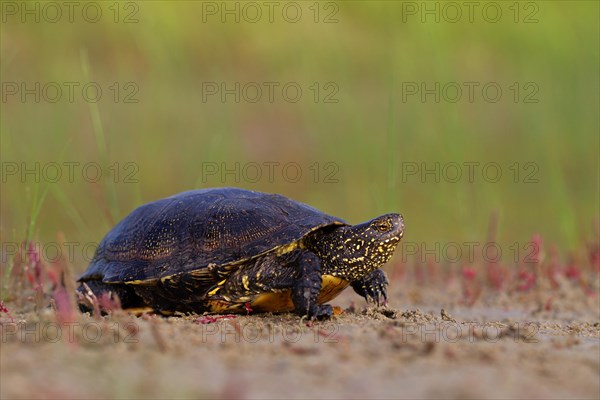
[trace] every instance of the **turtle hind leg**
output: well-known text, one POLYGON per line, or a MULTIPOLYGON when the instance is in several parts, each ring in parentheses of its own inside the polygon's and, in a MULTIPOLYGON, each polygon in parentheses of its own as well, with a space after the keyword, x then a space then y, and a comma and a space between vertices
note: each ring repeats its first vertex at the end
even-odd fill
POLYGON ((319 258, 313 253, 308 251, 303 253, 298 262, 299 275, 292 289, 292 300, 294 304, 296 313, 301 316, 308 316, 309 318, 326 319, 331 317, 333 313, 332 307, 328 304, 320 305, 317 300, 321 289, 322 281, 321 266, 319 258))
POLYGON ((213 285, 204 275, 198 275, 190 273, 181 273, 159 280, 155 286, 145 286, 141 285, 136 287, 136 293, 140 296, 157 312, 165 316, 173 315, 176 312, 188 314, 201 314, 207 311, 211 311, 207 307, 205 298, 207 293, 213 285))
POLYGON ((110 284, 99 281, 94 280, 83 282, 77 289, 77 291, 80 299, 79 306, 81 312, 94 312, 93 305, 90 303, 88 289, 92 292, 96 299, 100 299, 104 294, 108 295, 117 296, 123 309, 138 308, 147 306, 143 299, 130 287, 124 284, 110 284))

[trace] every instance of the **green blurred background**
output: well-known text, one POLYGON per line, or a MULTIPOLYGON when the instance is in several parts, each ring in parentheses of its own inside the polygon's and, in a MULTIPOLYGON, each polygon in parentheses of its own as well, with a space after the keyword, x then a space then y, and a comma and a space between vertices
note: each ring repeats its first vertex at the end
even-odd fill
MULTIPOLYGON (((461 3, 356 1, 275 3, 272 16, 266 3, 151 1, 134 3, 97 2, 90 6, 77 2, 72 17, 60 1, 61 17, 45 2, 2 2, 1 59, 2 88, 1 155, 3 166, 1 199, 2 241, 19 241, 29 235, 43 242, 55 241, 59 231, 71 242, 98 242, 114 223, 140 204, 189 189, 213 186, 240 186, 249 189, 282 193, 355 223, 392 210, 404 213, 407 229, 405 240, 416 243, 485 241, 491 214, 499 213, 499 243, 527 242, 533 233, 540 233, 547 243, 558 243, 564 255, 592 236, 599 212, 599 3, 594 1, 476 2, 472 16, 461 3), (81 88, 91 81, 103 91, 97 103, 85 99, 81 88), (438 183, 433 175, 407 174, 407 168, 436 168, 441 172, 438 183), (207 168, 233 168, 239 163, 239 175, 209 175, 207 168), (431 89, 439 82, 439 103, 433 93, 421 98, 421 82, 431 89), (233 89, 239 82, 239 103, 233 93, 221 98, 220 84, 233 89), (502 176, 494 183, 495 168, 482 172, 488 162, 500 168, 502 176), (102 179, 91 183, 96 173, 92 163, 102 166, 102 179), (40 83, 39 100, 21 89, 34 89, 40 83), (465 163, 479 163, 471 180, 465 163), (38 162, 40 174, 21 175, 23 168, 35 169, 38 162), (476 82, 472 102, 465 82, 476 82), (265 82, 275 82, 272 102, 265 82), (293 103, 294 87, 301 87, 302 95, 293 103), (75 82, 73 102, 66 82, 75 82), (62 89, 62 97, 54 102, 56 85, 62 89), (497 86, 503 91, 496 101, 491 101, 497 86), (55 183, 56 167, 57 162, 63 175, 55 183), (462 177, 455 179, 456 165, 462 166, 462 177), (256 165, 262 166, 262 177, 256 180, 256 165), (220 91, 213 95, 205 91, 215 85, 220 91), (462 97, 456 102, 456 86, 462 88, 462 97), (272 179, 267 163, 276 163, 272 179), (256 86, 252 82, 263 89, 256 103, 256 86), (66 163, 73 163, 73 180, 66 163), (303 175, 294 182, 298 167, 303 175), (285 84, 293 88, 281 93, 285 84)), ((84 260, 74 260, 79 272, 86 267, 84 260)))

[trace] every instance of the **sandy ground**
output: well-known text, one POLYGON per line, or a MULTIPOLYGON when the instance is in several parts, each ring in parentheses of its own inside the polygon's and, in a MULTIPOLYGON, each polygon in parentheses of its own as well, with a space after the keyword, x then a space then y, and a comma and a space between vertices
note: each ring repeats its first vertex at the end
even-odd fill
POLYGON ((551 306, 539 302, 539 296, 510 297, 498 295, 469 307, 445 300, 449 293, 416 287, 401 294, 398 289, 386 308, 370 308, 349 290, 333 302, 339 314, 330 321, 308 322, 291 315, 256 315, 217 319, 198 316, 161 317, 150 315, 138 317, 119 311, 110 316, 96 319, 86 315, 69 322, 59 322, 51 309, 14 315, 12 320, 3 313, 0 361, 2 398, 294 398, 544 398, 600 398, 600 309, 597 296, 579 295, 576 288, 554 296, 551 306))

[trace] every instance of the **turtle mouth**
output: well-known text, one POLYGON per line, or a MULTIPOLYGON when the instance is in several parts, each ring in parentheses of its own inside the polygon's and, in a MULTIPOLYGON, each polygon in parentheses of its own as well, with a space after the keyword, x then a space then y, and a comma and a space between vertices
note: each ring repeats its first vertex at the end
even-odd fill
POLYGON ((403 217, 400 215, 396 214, 395 217, 394 225, 395 231, 392 235, 390 239, 390 241, 394 242, 398 242, 403 238, 404 234, 404 227, 405 229, 403 217))
POLYGON ((402 238, 404 234, 404 231, 400 231, 400 232, 387 238, 381 241, 386 244, 390 244, 395 245, 399 243, 402 238))

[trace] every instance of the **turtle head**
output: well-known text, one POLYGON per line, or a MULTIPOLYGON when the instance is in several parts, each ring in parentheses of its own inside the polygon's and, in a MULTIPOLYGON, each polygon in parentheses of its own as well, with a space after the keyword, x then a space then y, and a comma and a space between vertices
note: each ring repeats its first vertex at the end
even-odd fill
POLYGON ((393 213, 383 215, 367 222, 358 225, 342 227, 325 234, 312 243, 318 243, 314 251, 322 261, 322 273, 341 277, 350 281, 360 279, 369 273, 378 268, 390 260, 404 232, 404 223, 401 215, 393 213))

